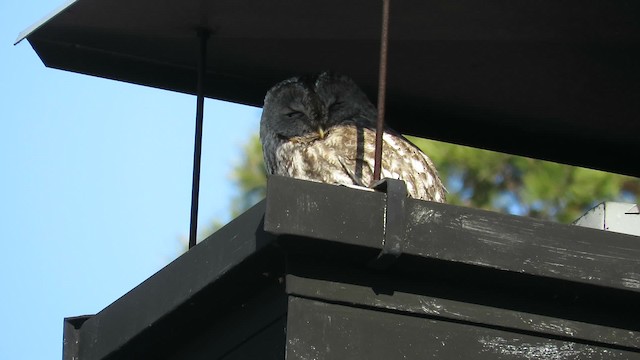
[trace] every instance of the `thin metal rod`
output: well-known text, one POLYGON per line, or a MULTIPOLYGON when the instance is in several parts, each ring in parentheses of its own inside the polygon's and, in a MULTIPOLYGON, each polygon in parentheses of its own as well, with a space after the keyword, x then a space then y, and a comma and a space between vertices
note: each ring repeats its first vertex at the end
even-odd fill
POLYGON ((380 52, 380 56, 378 90, 378 100, 377 121, 374 158, 374 172, 373 177, 374 181, 380 180, 381 174, 382 150, 382 143, 384 128, 385 107, 386 89, 387 65, 388 43, 389 21, 389 16, 390 0, 383 0, 382 19, 382 26, 380 52))
POLYGON ((189 249, 196 245, 197 229, 199 192, 200 182, 201 155, 202 145, 203 120, 204 104, 204 88, 206 64, 206 54, 207 42, 209 35, 208 31, 204 30, 198 30, 199 45, 199 49, 197 69, 197 92, 196 121, 194 148, 193 175, 192 180, 192 188, 191 211, 190 224, 189 249))

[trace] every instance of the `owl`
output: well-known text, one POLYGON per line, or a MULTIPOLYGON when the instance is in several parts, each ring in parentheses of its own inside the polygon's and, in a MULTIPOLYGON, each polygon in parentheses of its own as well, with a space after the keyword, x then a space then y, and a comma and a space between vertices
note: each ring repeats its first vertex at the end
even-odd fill
MULTIPOLYGON (((331 184, 369 187, 373 181, 376 124, 377 110, 364 93, 349 77, 326 72, 317 75, 292 78, 279 83, 268 91, 265 98, 260 127, 260 138, 262 143, 265 163, 268 174, 272 174, 331 184)), ((389 128, 384 129, 381 177, 399 179, 406 181, 408 194, 413 198, 439 202, 445 202, 445 189, 430 158, 400 134, 389 128)))

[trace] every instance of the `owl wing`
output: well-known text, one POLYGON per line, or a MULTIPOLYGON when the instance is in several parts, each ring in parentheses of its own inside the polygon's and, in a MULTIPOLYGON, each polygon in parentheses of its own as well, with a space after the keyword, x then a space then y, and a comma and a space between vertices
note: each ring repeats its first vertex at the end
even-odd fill
MULTIPOLYGON (((286 141, 279 145, 273 155, 273 161, 267 167, 270 173, 319 182, 342 185, 354 185, 369 187, 373 181, 375 142, 375 130, 350 124, 333 127, 327 138, 315 141, 300 141, 296 140, 286 141)), ((422 151, 405 138, 391 130, 384 130, 381 178, 391 178, 405 180, 408 193, 412 198, 442 202, 445 198, 445 190, 431 161, 422 151)))
POLYGON ((368 144, 370 135, 366 133, 365 128, 359 127, 354 124, 349 123, 340 126, 336 126, 330 131, 329 135, 324 141, 322 146, 325 148, 326 160, 333 164, 327 164, 326 169, 334 173, 334 177, 340 173, 340 177, 344 178, 346 174, 350 180, 348 184, 346 181, 338 182, 347 185, 355 185, 365 187, 369 187, 372 178, 373 170, 373 162, 368 160, 367 152, 370 152, 372 157, 374 149, 368 144))
POLYGON ((446 191, 439 177, 436 169, 429 157, 416 146, 401 135, 387 128, 383 136, 383 147, 382 176, 405 180, 408 192, 413 197, 419 199, 441 202, 445 202, 446 191))
MULTIPOLYGON (((446 191, 438 175, 436 168, 426 154, 405 138, 391 129, 387 129, 383 135, 383 150, 381 174, 381 178, 391 178, 404 180, 407 186, 407 191, 411 197, 424 200, 444 202, 446 191)), ((354 185, 370 186, 373 181, 375 142, 375 130, 368 128, 359 128, 352 127, 344 130, 346 138, 357 139, 355 144, 346 140, 341 143, 345 150, 337 153, 340 165, 353 181, 354 185)))
POLYGON ((368 186, 363 182, 362 178, 357 176, 355 172, 356 165, 355 164, 356 162, 354 158, 350 159, 340 156, 339 155, 338 160, 339 164, 341 165, 343 170, 352 180, 354 185, 362 186, 363 188, 368 186))

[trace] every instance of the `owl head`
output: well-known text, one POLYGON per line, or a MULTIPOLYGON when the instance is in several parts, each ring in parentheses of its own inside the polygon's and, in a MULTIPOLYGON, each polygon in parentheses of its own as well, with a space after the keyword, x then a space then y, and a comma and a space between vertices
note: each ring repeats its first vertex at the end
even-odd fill
POLYGON ((325 136, 333 126, 350 122, 365 127, 375 127, 376 109, 364 93, 350 78, 328 72, 324 72, 316 75, 291 78, 279 83, 269 90, 266 95, 262 114, 260 131, 262 139, 275 138, 283 140, 296 139, 314 140, 325 136))

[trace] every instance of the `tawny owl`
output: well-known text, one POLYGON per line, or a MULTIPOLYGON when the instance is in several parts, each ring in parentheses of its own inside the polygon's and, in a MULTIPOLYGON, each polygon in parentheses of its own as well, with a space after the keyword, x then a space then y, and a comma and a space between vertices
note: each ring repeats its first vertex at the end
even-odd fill
MULTIPOLYGON (((260 133, 267 173, 332 184, 370 186, 373 178, 376 119, 376 109, 361 89, 348 77, 325 72, 315 76, 297 77, 286 80, 274 86, 266 95, 261 120, 260 133)), ((383 136, 383 148, 381 177, 401 179, 406 182, 409 196, 418 199, 445 202, 445 191, 436 169, 427 155, 401 135, 386 127, 383 136)))

